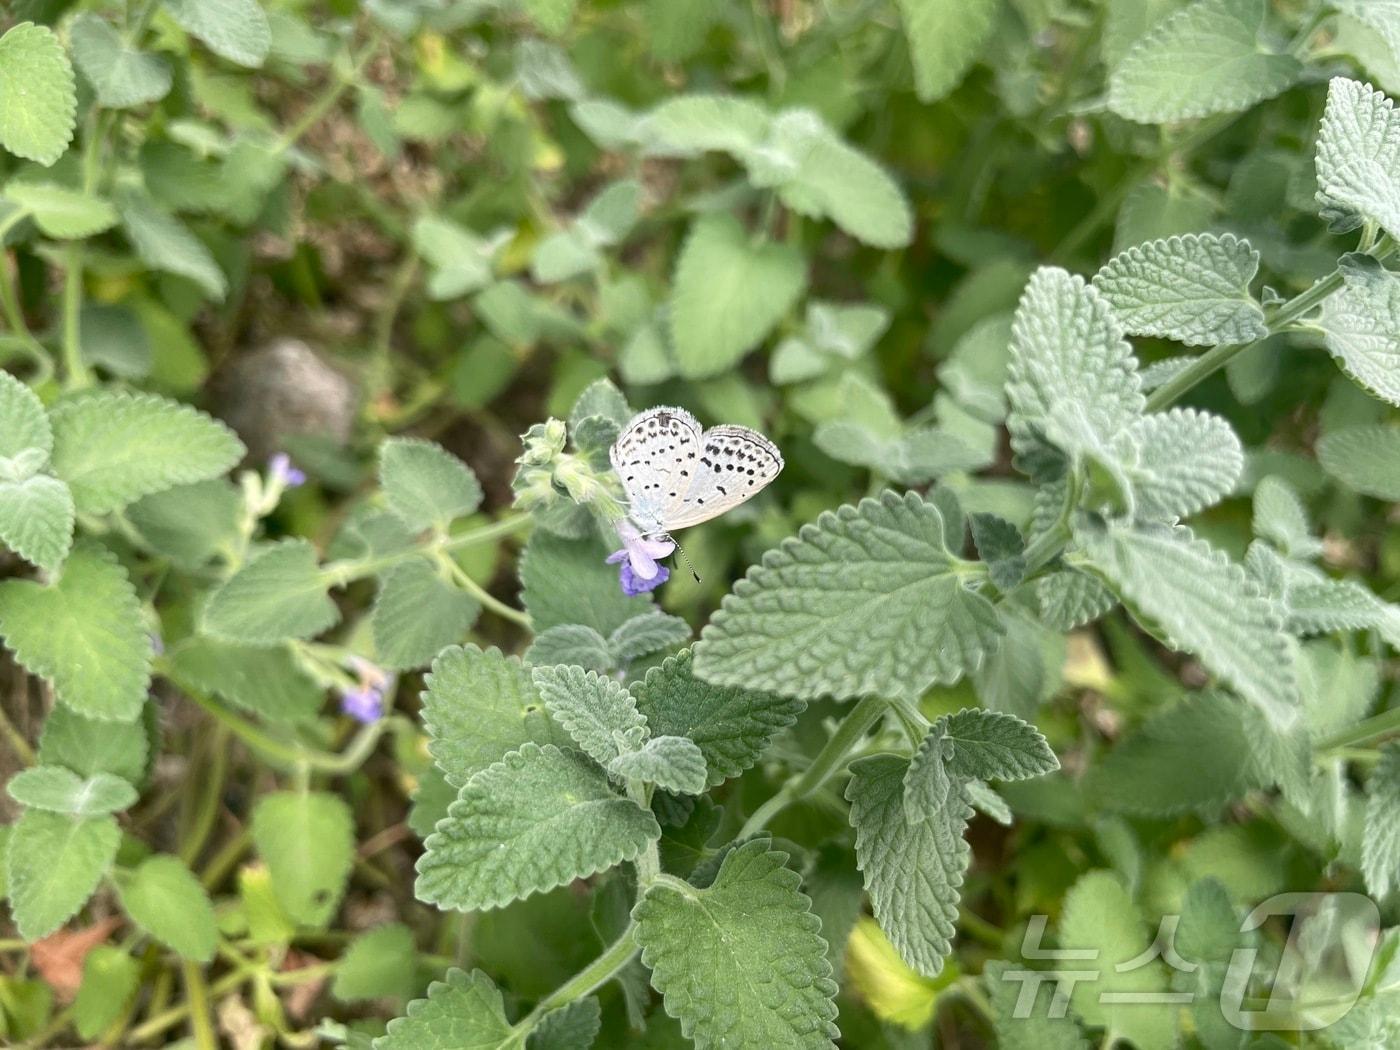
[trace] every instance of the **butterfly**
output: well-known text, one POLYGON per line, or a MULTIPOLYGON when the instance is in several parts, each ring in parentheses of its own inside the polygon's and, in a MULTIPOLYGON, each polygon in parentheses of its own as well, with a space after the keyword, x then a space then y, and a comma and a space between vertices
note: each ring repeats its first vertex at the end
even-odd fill
POLYGON ((610 460, 628 497, 630 520, 643 537, 663 537, 674 531, 705 522, 751 499, 776 478, 785 464, 776 445, 760 433, 739 425, 720 425, 704 431, 693 415, 676 407, 656 407, 638 414, 625 427, 610 449, 610 460))

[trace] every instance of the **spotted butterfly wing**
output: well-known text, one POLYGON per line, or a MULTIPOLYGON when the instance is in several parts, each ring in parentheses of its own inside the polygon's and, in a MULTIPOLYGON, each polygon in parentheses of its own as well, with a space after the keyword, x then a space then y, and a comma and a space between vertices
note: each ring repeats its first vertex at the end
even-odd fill
POLYGON ((729 424, 714 427, 704 432, 699 467, 689 487, 678 501, 666 509, 663 527, 669 531, 699 524, 742 504, 766 487, 783 470, 784 462, 776 446, 761 434, 747 427, 729 424))
POLYGON ((679 408, 657 407, 643 412, 630 421, 610 449, 610 461, 622 484, 629 502, 629 516, 645 535, 663 532, 667 509, 679 501, 696 475, 703 446, 701 425, 691 414, 679 408))
POLYGON ((772 481, 783 468, 783 459, 772 442, 749 428, 733 425, 719 426, 703 432, 694 417, 680 408, 658 407, 642 413, 632 420, 611 448, 610 458, 628 496, 630 518, 644 534, 656 534, 699 524, 745 502, 772 481))

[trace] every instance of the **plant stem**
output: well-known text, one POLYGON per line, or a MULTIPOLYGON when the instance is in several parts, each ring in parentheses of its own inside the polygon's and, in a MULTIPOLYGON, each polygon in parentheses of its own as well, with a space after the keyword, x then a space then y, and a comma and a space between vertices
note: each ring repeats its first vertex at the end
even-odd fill
POLYGON ((278 152, 284 152, 292 147, 307 131, 321 120, 336 103, 344 92, 358 80, 358 76, 373 54, 377 46, 377 41, 372 41, 355 57, 348 72, 334 74, 334 79, 307 107, 293 124, 289 126, 273 147, 278 152))
MULTIPOLYGON (((64 266, 65 274, 62 303, 63 336, 62 345, 66 385, 71 389, 82 389, 92 384, 93 376, 82 354, 80 319, 83 295, 84 250, 81 241, 73 241, 64 250, 64 266)), ((85 126, 85 139, 82 163, 84 193, 91 195, 96 191, 100 172, 98 163, 108 123, 105 113, 94 109, 85 126)))
POLYGON ((426 544, 391 554, 328 563, 321 568, 321 579, 329 586, 343 587, 354 581, 367 578, 410 558, 461 549, 502 538, 529 526, 532 520, 527 513, 510 514, 491 524, 455 536, 439 537, 426 544))
POLYGON ((227 741, 229 730, 225 725, 218 725, 210 738, 211 768, 192 818, 188 831, 180 844, 179 855, 188 867, 192 865, 204 846, 212 829, 217 815, 226 777, 228 761, 227 741))
POLYGON ((209 990, 199 966, 188 960, 182 960, 181 966, 186 992, 186 998, 189 1004, 191 1032, 198 1050, 218 1050, 219 1046, 210 1010, 209 990))
POLYGON ((36 764, 36 755, 28 741, 10 719, 4 704, 0 704, 0 732, 7 740, 24 766, 32 766, 36 764))
POLYGON ((199 877, 206 890, 211 890, 220 885, 228 873, 252 843, 251 828, 245 827, 222 847, 208 863, 199 877))
POLYGON ((1349 747, 1369 742, 1384 735, 1400 732, 1400 708, 1395 708, 1373 716, 1323 739, 1314 745, 1314 750, 1320 752, 1349 747))
POLYGON ((312 770, 327 775, 344 775, 358 769, 369 756, 388 725, 388 719, 381 718, 362 727, 348 745, 339 753, 310 748, 298 742, 288 742, 277 738, 239 717, 174 673, 168 663, 161 661, 156 669, 192 700, 252 748, 277 765, 291 770, 312 770))
POLYGON ((890 705, 882 697, 867 697, 856 704, 846 716, 826 744, 803 773, 791 779, 752 814, 735 837, 742 840, 760 831, 785 808, 811 796, 845 765, 846 760, 868 731, 883 715, 890 705))
POLYGON ((531 619, 526 613, 502 602, 484 589, 476 580, 472 579, 446 551, 438 550, 436 560, 451 576, 455 583, 470 594, 485 608, 527 629, 531 628, 531 619))
POLYGON ((1115 216, 1121 203, 1138 184, 1166 161, 1177 155, 1188 155, 1233 122, 1238 114, 1227 114, 1200 121, 1185 138, 1164 148, 1155 155, 1140 162, 1123 175, 1112 187, 1100 196, 1095 206, 1061 241, 1050 254, 1053 260, 1062 261, 1071 257, 1104 225, 1115 216))
POLYGON ((635 922, 631 922, 616 941, 590 964, 536 1005, 529 1015, 515 1026, 515 1031, 526 1035, 545 1014, 568 1004, 590 993, 618 973, 640 950, 634 939, 635 922))
MULTIPOLYGON (((1152 392, 1146 403, 1146 412, 1158 411, 1174 403, 1177 399, 1242 353, 1258 345, 1263 339, 1247 343, 1217 346, 1198 357, 1174 377, 1152 392)), ((1285 303, 1268 323, 1269 336, 1282 332, 1317 307, 1343 284, 1343 273, 1338 269, 1315 283, 1312 287, 1285 303)), ((1384 260, 1396 251, 1397 243, 1387 235, 1378 242, 1372 254, 1377 260, 1384 260)))

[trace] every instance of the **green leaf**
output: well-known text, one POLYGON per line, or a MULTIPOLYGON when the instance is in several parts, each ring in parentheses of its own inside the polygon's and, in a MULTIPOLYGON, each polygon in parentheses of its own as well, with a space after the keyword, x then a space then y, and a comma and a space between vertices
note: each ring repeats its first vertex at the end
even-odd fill
POLYGON ((698 746, 687 737, 665 735, 652 737, 640 749, 620 753, 606 764, 611 775, 626 779, 634 779, 655 785, 663 790, 684 795, 698 795, 704 792, 708 784, 708 772, 703 754, 698 746))
POLYGON ((768 747, 773 736, 793 723, 805 706, 802 701, 735 686, 718 686, 698 679, 692 671, 692 652, 684 651, 648 671, 644 679, 632 687, 633 695, 654 736, 684 736, 696 742, 706 763, 710 785, 715 786, 753 766, 768 747))
POLYGON ((1327 432, 1318 442, 1316 450, 1320 464, 1327 473, 1357 492, 1388 501, 1400 501, 1400 427, 1377 425, 1350 426, 1327 432))
POLYGON ((596 996, 591 995, 544 1014, 528 1036, 526 1045, 529 1050, 591 1050, 601 1029, 601 1004, 596 996))
POLYGON ((531 263, 531 276, 538 284, 553 284, 596 271, 603 265, 604 255, 576 229, 568 229, 551 235, 540 242, 535 249, 531 263))
POLYGON ((152 649, 139 599, 115 555, 91 540, 76 544, 58 580, 47 587, 29 580, 11 579, 0 583, 0 635, 25 669, 52 682, 58 701, 89 717, 109 721, 132 721, 140 714, 150 682, 152 649))
POLYGON ((1067 568, 1047 575, 1035 581, 1037 601, 1043 621, 1053 630, 1068 632, 1083 626, 1106 614, 1116 603, 1115 597, 1097 578, 1073 568, 1067 568))
POLYGON ((451 967, 441 982, 435 981, 429 986, 427 998, 415 1000, 409 1004, 406 1015, 389 1022, 385 1035, 373 1040, 373 1050, 504 1050, 519 1046, 519 1041, 506 1018, 501 994, 486 975, 479 970, 469 973, 451 967))
POLYGON ((892 250, 909 244, 913 230, 912 212, 899 186, 882 167, 866 155, 845 143, 819 116, 808 110, 787 110, 772 122, 769 139, 755 154, 741 156, 756 183, 775 185, 784 204, 800 213, 815 217, 829 217, 850 235, 873 246, 892 250))
MULTIPOLYGON (((1344 286, 1323 302, 1320 319, 1327 348, 1344 372, 1374 396, 1400 406, 1400 276, 1377 267, 1373 272, 1344 266, 1344 286)), ((1400 127, 1395 134, 1400 140, 1400 127)))
POLYGON ((609 636, 608 645, 619 661, 626 663, 663 650, 681 647, 691 640, 691 630, 689 624, 680 617, 672 616, 657 610, 652 610, 627 620, 609 636))
POLYGON ((578 0, 522 0, 525 10, 532 20, 545 32, 552 35, 562 34, 571 23, 578 0))
POLYGON ((595 539, 569 540, 536 528, 527 544, 520 565, 522 599, 537 632, 563 624, 582 624, 606 636, 633 617, 653 607, 647 596, 627 597, 620 589, 616 567, 604 563, 609 550, 595 539))
POLYGON ((7 372, 0 371, 0 459, 12 459, 27 451, 35 450, 43 454, 34 469, 42 467, 52 449, 53 441, 49 422, 42 403, 34 392, 19 379, 7 372))
POLYGON ((524 655, 526 662, 535 666, 569 665, 603 673, 612 671, 615 666, 613 651, 606 639, 591 627, 580 625, 557 625, 542 632, 536 637, 524 655))
POLYGON ((1095 275, 1092 283, 1110 303, 1127 333, 1164 337, 1197 347, 1251 342, 1268 336, 1262 308, 1253 298, 1248 287, 1258 271, 1259 253, 1235 235, 1192 234, 1152 241, 1118 254, 1095 275))
POLYGON ((1000 644, 974 676, 975 691, 982 704, 990 709, 1008 712, 1027 719, 1033 718, 1040 705, 1051 698, 1060 686, 1067 654, 1067 642, 1061 633, 1045 626, 1028 611, 1008 605, 1000 607, 1004 633, 1000 644))
POLYGON ((234 644, 203 636, 194 636, 181 641, 168 655, 173 677, 181 683, 187 682, 199 690, 215 694, 244 709, 276 723, 299 723, 314 717, 324 700, 324 688, 304 672, 288 646, 264 648, 234 644))
POLYGON ((1267 540, 1288 557, 1310 559, 1321 553, 1322 544, 1313 537, 1306 510, 1296 493, 1286 481, 1279 477, 1271 475, 1258 481, 1253 496, 1252 529, 1256 536, 1267 540))
POLYGON ((963 709, 956 713, 944 716, 935 723, 941 730, 947 752, 947 766, 950 772, 962 778, 984 780, 1017 780, 1037 777, 1058 769, 1060 764, 1043 736, 1036 727, 1011 714, 980 709, 963 709))
POLYGON ((389 923, 357 934, 337 964, 331 992, 334 998, 342 1002, 373 1000, 385 998, 408 999, 418 987, 416 949, 413 931, 403 923, 389 923))
POLYGON ((145 779, 148 747, 147 731, 141 722, 116 723, 88 718, 60 705, 48 714, 39 743, 38 756, 40 763, 67 767, 85 778, 109 772, 137 785, 145 779))
MULTIPOLYGON (((961 887, 971 853, 962 835, 972 811, 960 786, 952 783, 945 799, 932 810, 922 810, 914 820, 906 802, 904 785, 911 766, 910 761, 887 753, 854 761, 845 796, 851 804, 849 819, 856 832, 857 863, 864 876, 874 915, 905 963, 924 976, 937 976, 952 946, 961 887)), ((935 797, 918 790, 915 801, 936 801, 935 797)))
POLYGON ((425 845, 425 854, 418 860, 415 892, 419 899, 443 908, 467 911, 489 909, 583 878, 635 858, 661 834, 652 813, 613 792, 605 774, 581 754, 548 745, 527 744, 471 778, 425 845))
POLYGON ((91 1041, 116 1020, 130 1002, 141 983, 141 967, 125 950, 104 944, 93 948, 83 960, 82 982, 73 1005, 74 1026, 82 1039, 91 1041))
POLYGON ((63 239, 79 239, 92 236, 114 226, 118 218, 116 209, 105 200, 48 182, 13 182, 5 188, 4 197, 30 214, 41 231, 48 236, 63 239))
POLYGON ((109 390, 88 393, 59 402, 50 412, 54 436, 52 472, 69 485, 79 514, 104 514, 118 510, 144 496, 179 485, 217 477, 232 469, 247 452, 230 428, 194 408, 158 396, 109 390))
POLYGON ((648 736, 647 725, 628 689, 615 679, 569 665, 533 669, 533 681, 549 712, 587 754, 605 767, 622 753, 638 749, 648 736))
POLYGON ((1132 900, 1117 878, 1107 871, 1091 871, 1080 877, 1065 897, 1059 937, 1060 947, 1098 952, 1096 958, 1075 962, 1075 968, 1097 972, 1097 980, 1083 980, 1074 985, 1071 1001, 1076 1013, 1089 1025, 1107 1027, 1142 1050, 1168 1050, 1176 1044, 1175 1006, 1152 1003, 1151 995, 1167 991, 1170 983, 1163 963, 1150 955, 1153 938, 1132 900), (1126 1002, 1103 1002, 1103 993, 1130 997, 1126 1002), (1133 995, 1148 995, 1146 1002, 1132 1000, 1133 995), (1136 962, 1141 955, 1147 961, 1136 962))
POLYGON ((950 751, 945 739, 943 719, 939 719, 928 731, 916 749, 908 765, 903 782, 904 799, 903 804, 905 819, 911 823, 922 822, 945 811, 952 795, 958 787, 949 774, 947 762, 950 751))
POLYGON ((214 299, 223 300, 227 292, 227 279, 207 247, 178 219, 148 198, 132 194, 124 195, 118 205, 124 228, 141 260, 153 269, 188 278, 197 284, 214 299))
POLYGON ((955 5, 941 0, 900 0, 899 6, 913 64, 917 94, 922 102, 932 102, 944 97, 958 85, 981 53, 992 33, 1001 5, 999 0, 973 0, 955 5))
POLYGON ((153 548, 187 570, 199 569, 217 556, 225 554, 239 542, 239 526, 244 505, 241 491, 226 479, 219 478, 171 488, 144 497, 126 508, 125 516, 153 548))
POLYGON ((1279 94, 1296 82, 1303 68, 1291 54, 1273 52, 1260 45, 1259 36, 1265 20, 1266 0, 1201 0, 1161 22, 1135 44, 1109 76, 1108 108, 1122 117, 1142 123, 1164 123, 1240 111, 1279 94))
POLYGON ((254 807, 251 823, 252 838, 257 851, 267 865, 276 899, 288 916, 302 925, 325 926, 337 911, 353 863, 355 844, 354 820, 348 804, 339 796, 323 792, 283 791, 263 795, 254 807))
POLYGON ((97 773, 85 780, 63 766, 41 765, 26 769, 15 775, 6 786, 10 796, 26 807, 83 818, 123 811, 136 802, 137 793, 130 783, 110 773, 97 773))
POLYGON ((482 490, 474 474, 464 463, 433 442, 410 438, 389 438, 380 446, 379 477, 388 506, 411 530, 419 531, 431 528, 443 529, 455 519, 474 512, 482 501, 482 490))
POLYGON ((1094 567, 1133 609, 1138 620, 1156 631, 1165 643, 1198 656, 1203 664, 1283 729, 1297 718, 1299 699, 1292 645, 1283 630, 1281 613, 1240 566, 1181 526, 1139 527, 1112 525, 1101 529, 1081 528, 1076 535, 1094 567))
POLYGON ((162 854, 149 857, 132 871, 120 873, 116 883, 122 907, 134 923, 150 936, 168 947, 181 957, 198 962, 208 962, 213 958, 219 939, 214 910, 206 890, 181 860, 174 856, 162 854))
POLYGON ((1380 759, 1374 767, 1367 783, 1367 800, 1362 848, 1361 868, 1368 892, 1379 900, 1400 889, 1400 746, 1393 743, 1381 749, 1380 759))
POLYGON ((448 220, 435 216, 422 216, 413 224, 412 233, 413 246, 434 268, 428 282, 429 297, 437 300, 454 299, 485 288, 493 282, 493 259, 496 248, 495 242, 486 240, 448 220))
POLYGON ((1391 100, 1381 92, 1342 76, 1330 80, 1327 104, 1317 143, 1316 160, 1318 188, 1317 197, 1323 216, 1339 229, 1355 228, 1365 221, 1374 222, 1394 237, 1400 235, 1400 122, 1391 100))
POLYGON ((839 699, 876 694, 917 696, 934 683, 950 684, 976 668, 996 644, 1001 628, 993 605, 969 587, 964 563, 947 550, 941 513, 913 492, 902 496, 888 492, 826 513, 763 558, 734 588, 703 632, 696 649, 696 672, 713 683, 760 688, 806 699, 829 696, 839 699))
POLYGON ((35 474, 23 480, 6 480, 0 474, 0 541, 27 560, 50 573, 56 573, 67 556, 72 543, 75 512, 71 492, 63 482, 43 474, 35 474))
POLYGON ((1031 277, 1016 309, 1007 386, 1011 409, 1007 422, 1017 455, 1034 457, 1044 440, 1077 460, 1085 457, 1112 463, 1114 438, 1137 422, 1145 404, 1134 358, 1110 305, 1096 289, 1059 268, 1041 268, 1031 277))
POLYGON ((768 133, 770 115, 764 107, 747 99, 728 96, 692 94, 669 99, 656 107, 644 118, 642 134, 650 152, 666 155, 687 156, 711 150, 728 152, 736 156, 759 145, 768 133))
POLYGON ((266 14, 256 0, 166 0, 165 7, 184 29, 199 39, 215 53, 239 65, 256 68, 262 66, 271 46, 271 30, 266 14))
POLYGON ((1013 964, 1000 960, 992 960, 983 968, 983 982, 992 1010, 992 1021, 999 1050, 1088 1050, 1089 1045, 1074 1016, 1055 1016, 1045 997, 1039 998, 1029 1011, 1025 1011, 1021 1003, 1022 990, 1029 986, 1018 976, 1010 976, 1009 971, 1024 972, 1013 964))
POLYGON ((1213 816, 1230 801, 1243 797, 1249 790, 1264 786, 1251 761, 1251 735, 1260 731, 1247 716, 1248 709, 1230 696, 1215 692, 1196 693, 1170 706, 1153 712, 1141 726, 1127 734, 1090 769, 1087 794, 1109 811, 1165 818, 1190 810, 1213 816))
POLYGON ((1017 586, 1024 579, 1026 564, 1023 556, 1025 544, 1020 532, 1013 524, 992 514, 976 513, 970 516, 969 521, 974 544, 982 561, 986 564, 993 584, 1001 591, 1008 592, 1017 586))
POLYGON ((1299 572, 1296 576, 1287 580, 1282 598, 1287 609, 1289 629, 1302 636, 1345 630, 1377 630, 1393 646, 1400 646, 1400 608, 1384 602, 1364 586, 1356 581, 1331 579, 1319 573, 1315 579, 1309 579, 1310 573, 1299 572))
POLYGON ((1131 486, 1137 517, 1162 520, 1184 518, 1213 505, 1233 492, 1244 469, 1244 451, 1236 434, 1225 419, 1189 408, 1176 408, 1142 417, 1117 441, 1115 454, 1131 486))
POLYGON ((164 98, 172 86, 171 70, 163 58, 131 48, 108 22, 95 14, 85 13, 76 18, 69 29, 74 62, 93 88, 101 105, 111 108, 133 107, 164 98))
POLYGON ((472 644, 442 652, 432 665, 423 696, 423 719, 430 738, 428 750, 451 784, 460 788, 474 775, 530 741, 571 746, 570 737, 550 720, 528 670, 516 656, 507 657, 494 647, 484 651, 472 644))
POLYGON ((770 243, 757 246, 734 217, 717 212, 697 219, 676 262, 669 318, 675 359, 683 377, 694 379, 715 375, 730 369, 769 334, 800 296, 806 284, 806 266, 803 256, 793 245, 770 243))
POLYGON ((82 819, 30 808, 13 826, 7 849, 8 890, 12 915, 22 938, 31 942, 41 939, 60 927, 83 906, 111 865, 121 838, 120 828, 110 815, 82 819))
POLYGON ((799 889, 801 878, 783 865, 788 855, 771 850, 767 838, 742 843, 726 855, 711 886, 701 890, 672 878, 651 884, 633 911, 643 962, 651 971, 651 983, 663 994, 666 1012, 680 1020, 682 1032, 700 1050, 728 1047, 764 1047, 776 1050, 834 1050, 836 1008, 833 997, 837 989, 809 900, 799 889))
POLYGON ((305 539, 286 539, 256 551, 243 567, 210 596, 203 613, 203 628, 213 636, 237 643, 268 646, 294 638, 311 638, 339 622, 340 612, 327 593, 328 582, 321 574, 315 548, 305 539))
POLYGON ((0 36, 0 145, 17 156, 50 166, 63 154, 72 139, 76 112, 76 87, 72 68, 60 42, 49 28, 21 21, 0 36))
POLYGON ((477 600, 442 578, 428 561, 416 559, 397 565, 381 582, 370 619, 378 663, 391 669, 404 670, 427 666, 444 649, 462 640, 481 612, 477 600))

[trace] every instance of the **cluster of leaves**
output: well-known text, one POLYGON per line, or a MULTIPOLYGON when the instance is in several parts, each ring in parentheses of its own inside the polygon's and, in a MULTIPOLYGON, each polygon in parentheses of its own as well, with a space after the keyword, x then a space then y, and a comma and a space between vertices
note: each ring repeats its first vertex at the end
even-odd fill
POLYGON ((0 825, 0 883, 14 935, 0 939, 0 1035, 15 1045, 213 1045, 336 1044, 381 1050, 927 1046, 930 1026, 1005 1047, 1388 1047, 1400 1040, 1400 699, 1394 688, 1400 549, 1382 504, 1400 493, 1400 112, 1400 5, 1382 0, 899 0, 893 5, 634 0, 378 0, 362 5, 248 0, 18 0, 0 21, 0 314, 0 641, 8 823, 0 825), (637 409, 663 402, 765 430, 790 464, 770 493, 683 538, 706 576, 629 597, 606 562, 625 503, 607 451, 637 409), (258 430, 221 400, 219 370, 248 387, 249 344, 272 332, 332 345, 360 394, 353 421, 258 430), (1241 916, 1272 893, 1361 890, 1379 905, 1380 927, 1252 925, 1241 916), (1254 1038, 1220 1007, 1275 992, 1299 1004, 1292 1042, 1254 1038), (1047 927, 1092 978, 1027 1011, 1016 974, 1048 976, 1047 927), (1276 960, 1286 944, 1303 959, 1285 978, 1232 970, 1238 949, 1276 960))

